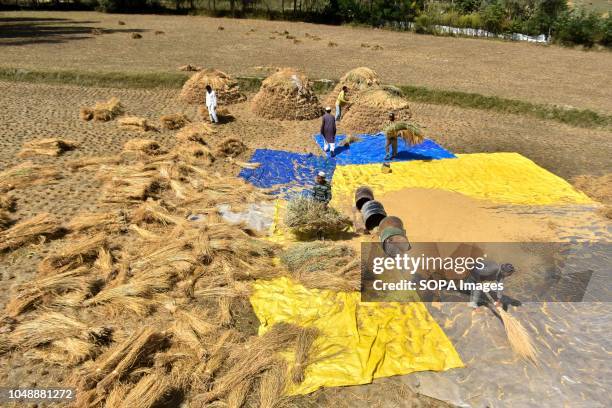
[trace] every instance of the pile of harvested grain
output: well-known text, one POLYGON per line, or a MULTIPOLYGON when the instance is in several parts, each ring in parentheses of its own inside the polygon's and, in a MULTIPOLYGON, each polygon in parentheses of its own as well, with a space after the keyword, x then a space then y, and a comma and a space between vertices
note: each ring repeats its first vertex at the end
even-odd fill
POLYGON ((185 114, 181 113, 174 114, 164 115, 160 117, 160 121, 163 129, 174 130, 180 129, 187 125, 190 121, 185 114))
POLYGON ((375 71, 367 67, 358 67, 348 72, 340 78, 339 82, 330 93, 326 100, 326 106, 334 106, 336 102, 337 97, 343 86, 347 86, 351 96, 356 94, 373 86, 376 86, 380 84, 379 76, 375 71))
POLYGON ((58 156, 66 151, 76 148, 79 144, 77 142, 70 140, 55 138, 46 138, 23 143, 22 150, 18 153, 18 157, 23 158, 39 155, 54 156, 58 156))
POLYGON ((120 129, 130 131, 137 131, 144 132, 155 129, 148 123, 147 119, 139 117, 133 116, 125 116, 118 119, 118 125, 120 129))
POLYGON ((360 266, 358 257, 354 250, 348 246, 335 244, 330 242, 309 242, 296 244, 283 252, 280 259, 298 281, 308 288, 353 291, 360 290, 360 266))
POLYGON ((194 142, 199 143, 203 145, 207 145, 207 141, 208 137, 214 134, 214 129, 211 125, 207 123, 200 122, 198 123, 194 123, 187 125, 180 130, 176 135, 177 141, 182 142, 194 142))
POLYGON ((214 69, 205 69, 198 72, 185 82, 180 94, 180 99, 187 103, 194 104, 205 104, 206 96, 206 86, 210 85, 215 92, 220 105, 236 103, 246 100, 246 96, 240 92, 237 81, 224 72, 214 69))
POLYGON ((118 98, 114 97, 106 101, 101 101, 96 103, 93 108, 85 107, 80 107, 80 118, 87 121, 94 119, 100 121, 108 121, 113 119, 123 113, 123 108, 118 98))
POLYGON ((0 172, 0 192, 5 192, 17 188, 24 188, 33 185, 49 183, 56 179, 60 178, 60 174, 57 168, 50 166, 36 165, 29 161, 27 161, 0 172))
POLYGON ((246 145, 241 141, 237 139, 231 138, 227 138, 222 141, 218 144, 216 151, 218 156, 229 157, 236 157, 238 156, 247 150, 246 145))
POLYGON ((124 152, 130 152, 143 153, 147 155, 157 155, 165 153, 165 152, 157 141, 150 139, 130 139, 124 144, 123 149, 124 152))
POLYGON ((294 120, 308 120, 320 116, 323 112, 318 99, 314 93, 312 85, 306 76, 293 68, 284 68, 273 74, 264 80, 259 91, 252 100, 252 108, 255 113, 267 119, 294 120))
POLYGON ((284 221, 285 225, 295 234, 299 237, 304 238, 309 238, 323 236, 331 236, 347 230, 352 224, 349 218, 340 213, 335 209, 320 202, 304 196, 299 196, 289 201, 287 206, 284 221))
POLYGON ((43 213, 29 219, 19 222, 11 227, 0 233, 0 252, 9 249, 15 249, 29 243, 39 239, 59 234, 63 230, 59 222, 48 213, 43 213))
POLYGON ((388 116, 390 112, 394 112, 396 120, 401 121, 409 121, 411 114, 408 103, 402 96, 400 91, 391 87, 375 87, 366 90, 360 93, 353 98, 351 106, 342 119, 342 124, 348 132, 359 133, 377 133, 386 127, 389 123, 388 116))

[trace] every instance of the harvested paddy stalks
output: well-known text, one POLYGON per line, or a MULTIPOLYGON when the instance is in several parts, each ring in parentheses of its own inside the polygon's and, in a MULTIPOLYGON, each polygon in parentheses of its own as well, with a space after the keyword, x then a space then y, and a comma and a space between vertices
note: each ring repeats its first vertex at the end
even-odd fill
POLYGON ((207 145, 207 140, 214 132, 213 127, 207 123, 199 122, 189 124, 184 127, 176 134, 176 138, 178 142, 193 142, 198 143, 203 145, 207 145))
POLYGON ((73 269, 85 263, 93 262, 97 257, 99 248, 107 246, 107 233, 100 233, 87 239, 79 239, 65 244, 62 250, 59 254, 47 256, 40 263, 38 269, 39 273, 43 275, 49 274, 67 269, 73 269))
POLYGON ((260 167, 261 163, 255 162, 253 163, 236 160, 231 157, 228 157, 227 160, 228 162, 236 165, 242 168, 253 169, 260 167))
POLYGON ((238 156, 248 149, 242 141, 230 137, 225 139, 218 144, 216 151, 218 156, 230 157, 234 157, 238 156))
POLYGON ((157 369, 152 372, 141 377, 134 387, 129 390, 117 408, 149 408, 159 403, 163 402, 173 387, 170 383, 168 374, 161 369, 157 369))
POLYGON ((89 121, 93 119, 94 117, 94 111, 92 108, 86 107, 81 107, 79 111, 79 116, 81 120, 85 121, 89 121))
POLYGON ((66 151, 72 150, 79 145, 77 142, 70 140, 55 138, 45 138, 24 143, 22 149, 18 154, 18 157, 25 158, 39 155, 52 156, 58 156, 66 151))
POLYGON ((32 242, 45 239, 62 233, 63 229, 57 220, 47 213, 43 213, 29 219, 21 221, 4 231, 0 232, 0 252, 10 249, 15 249, 32 242))
POLYGON ((83 168, 95 166, 106 165, 111 165, 118 164, 123 160, 117 156, 108 156, 106 157, 90 157, 79 159, 72 160, 67 163, 71 170, 77 170, 83 168))
POLYGON ((415 125, 411 123, 401 122, 393 122, 384 128, 384 132, 386 133, 387 137, 396 137, 401 138, 409 145, 416 145, 422 143, 424 140, 424 136, 420 129, 415 125))
POLYGON ((288 202, 284 221, 285 225, 294 233, 298 236, 304 238, 322 236, 331 236, 347 230, 351 225, 351 220, 333 208, 322 203, 307 197, 299 196, 288 202))
POLYGON ((157 223, 164 226, 169 225, 183 225, 188 221, 184 218, 171 214, 168 210, 161 206, 159 202, 149 200, 135 209, 132 214, 132 221, 136 223, 157 223))
POLYGON ((192 165, 199 165, 210 166, 215 160, 215 158, 211 151, 207 146, 198 143, 190 142, 185 143, 181 143, 180 145, 176 146, 174 151, 177 152, 179 157, 185 162, 192 165))
POLYGON ((3 210, 0 209, 0 231, 2 231, 9 228, 12 224, 12 220, 9 213, 7 211, 3 210))
POLYGON ((29 161, 27 161, 15 166, 0 172, 0 192, 5 192, 13 189, 29 187, 29 186, 48 183, 53 180, 60 178, 59 172, 55 167, 49 166, 36 165, 29 161))
POLYGON ((79 214, 66 224, 66 228, 71 232, 94 231, 119 232, 124 231, 126 228, 127 222, 125 213, 121 210, 114 210, 116 211, 93 213, 83 213, 79 214))
POLYGON ((296 351, 295 352, 295 363, 291 370, 291 380, 296 384, 301 384, 304 380, 304 374, 305 370, 312 358, 311 349, 314 342, 319 334, 319 330, 315 328, 305 328, 300 333, 297 339, 296 351))
POLYGON ((215 92, 217 96, 219 104, 224 105, 246 101, 246 96, 240 90, 237 81, 227 74, 221 71, 214 69, 205 69, 196 73, 188 80, 184 84, 179 97, 183 101, 190 104, 205 104, 206 86, 210 85, 215 92))
POLYGON ((157 141, 150 139, 131 139, 124 143, 123 150, 125 152, 133 152, 142 153, 148 155, 157 155, 165 153, 157 141))
POLYGON ((106 179, 110 179, 102 186, 102 201, 108 203, 135 203, 146 200, 148 198, 157 198, 164 186, 158 172, 153 170, 145 170, 133 167, 124 166, 124 167, 119 166, 112 169, 102 168, 99 173, 101 178, 106 179))
POLYGON ((190 121, 185 114, 181 113, 174 114, 164 115, 160 117, 161 126, 165 129, 172 130, 180 129, 187 125, 190 121))
POLYGON ((123 107, 121 104, 119 98, 114 97, 104 102, 98 102, 94 105, 93 110, 93 116, 94 120, 101 121, 109 121, 113 119, 123 113, 123 107))
POLYGON ((306 76, 306 75, 292 68, 286 68, 278 71, 264 80, 259 91, 252 100, 252 108, 255 113, 267 119, 294 120, 308 120, 321 116, 323 111, 317 98, 312 88, 312 84, 306 76))
POLYGON ((4 194, 0 194, 0 210, 2 210, 10 212, 14 212, 16 209, 16 198, 12 195, 8 193, 4 194))
POLYGON ((338 291, 354 291, 360 289, 360 264, 354 250, 348 246, 322 242, 297 243, 281 253, 281 261, 292 272, 294 277, 304 286, 313 289, 326 289, 338 291))
POLYGON ((88 294, 91 286, 96 277, 91 274, 88 268, 83 267, 37 279, 19 287, 17 291, 17 295, 12 298, 7 305, 5 310, 8 316, 14 317, 49 300, 54 297, 67 293, 77 292, 85 294, 88 294))
POLYGON ((255 380, 254 378, 248 378, 241 382, 229 392, 226 403, 228 408, 240 408, 244 405, 255 380))
POLYGON ((288 398, 284 396, 287 383, 287 363, 281 358, 275 360, 271 367, 262 374, 259 387, 259 408, 281 408, 288 398))
POLYGON ((227 364, 228 370, 214 381, 211 391, 207 392, 200 396, 206 403, 227 395, 234 389, 250 379, 260 374, 274 365, 276 358, 275 353, 293 347, 302 328, 286 323, 279 323, 272 326, 264 335, 251 337, 247 342, 238 346, 231 352, 227 364))
POLYGON ((125 116, 118 119, 118 125, 121 130, 146 132, 155 128, 150 125, 146 119, 141 117, 131 116, 125 116))
POLYGON ((403 121, 410 120, 411 114, 408 103, 403 97, 401 93, 390 87, 372 87, 354 96, 350 107, 343 117, 342 122, 347 131, 353 133, 376 133, 380 131, 389 124, 388 119, 388 115, 391 111, 395 114, 396 120, 403 121))
POLYGON ((356 143, 362 141, 362 138, 357 135, 349 134, 339 143, 339 146, 348 146, 354 143, 356 143))
POLYGON ((338 83, 330 93, 326 99, 325 104, 332 107, 336 104, 336 100, 343 86, 347 86, 348 90, 347 97, 351 97, 356 94, 373 86, 376 86, 380 84, 380 80, 378 74, 373 70, 367 67, 359 67, 349 71, 341 77, 338 83))

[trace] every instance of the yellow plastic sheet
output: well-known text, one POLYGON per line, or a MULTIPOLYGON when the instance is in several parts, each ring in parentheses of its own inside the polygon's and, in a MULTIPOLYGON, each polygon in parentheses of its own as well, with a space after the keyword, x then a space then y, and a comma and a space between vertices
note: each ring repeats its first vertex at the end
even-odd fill
POLYGON ((447 159, 428 161, 416 161, 391 163, 392 173, 382 174, 380 164, 337 166, 333 177, 332 188, 334 204, 338 204, 343 197, 352 196, 356 188, 363 185, 371 187, 376 195, 412 187, 450 190, 481 199, 485 199, 499 203, 527 205, 577 204, 593 202, 588 196, 572 187, 567 181, 549 172, 518 153, 478 153, 458 155, 458 159, 447 159))
MULTIPOLYGON (((254 310, 261 323, 260 334, 264 333, 272 325, 279 322, 286 322, 308 327, 314 326, 322 332, 313 346, 318 352, 316 361, 307 367, 304 382, 298 385, 291 384, 289 391, 290 395, 310 393, 323 386, 340 386, 370 383, 375 378, 405 374, 417 371, 430 370, 440 371, 463 366, 461 359, 449 340, 422 303, 360 303, 360 293, 350 293, 308 289, 287 278, 279 278, 272 281, 256 281, 251 299, 254 310)), ((291 366, 294 360, 292 351, 284 354, 291 366)))

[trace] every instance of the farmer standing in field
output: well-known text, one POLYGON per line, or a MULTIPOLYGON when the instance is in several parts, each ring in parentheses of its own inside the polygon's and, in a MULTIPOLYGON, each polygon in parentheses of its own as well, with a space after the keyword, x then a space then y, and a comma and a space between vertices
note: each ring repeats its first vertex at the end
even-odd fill
POLYGON ((206 104, 211 122, 217 124, 218 120, 216 112, 217 104, 217 99, 216 94, 210 85, 206 85, 206 104))
POLYGON ((330 184, 326 180, 326 176, 324 172, 320 171, 315 178, 315 185, 313 188, 313 199, 319 202, 321 202, 327 205, 330 201, 332 196, 331 192, 331 188, 330 184))
POLYGON ((331 108, 326 106, 325 111, 326 112, 323 116, 320 132, 324 138, 324 151, 326 152, 330 150, 331 157, 335 157, 335 148, 336 126, 336 122, 335 118, 331 114, 331 108))
POLYGON ((349 102, 346 99, 346 92, 348 91, 348 87, 344 85, 338 95, 336 102, 336 113, 335 117, 336 121, 340 120, 342 115, 342 111, 343 107, 349 102))

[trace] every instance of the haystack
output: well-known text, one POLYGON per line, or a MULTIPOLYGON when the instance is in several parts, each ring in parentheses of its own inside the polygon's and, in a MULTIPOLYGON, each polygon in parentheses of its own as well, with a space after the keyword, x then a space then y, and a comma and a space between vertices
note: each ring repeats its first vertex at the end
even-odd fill
POLYGON ((66 151, 76 148, 79 144, 72 140, 53 138, 45 138, 24 143, 22 149, 18 154, 18 157, 23 158, 39 155, 54 156, 58 156, 66 151))
POLYGON ((255 113, 267 119, 294 120, 306 120, 313 119, 320 116, 323 112, 318 99, 312 89, 312 85, 308 78, 303 74, 291 68, 285 68, 275 73, 264 80, 260 89, 253 99, 252 104, 252 108, 255 113))
POLYGON ((163 129, 174 130, 180 129, 187 125, 190 121, 185 114, 181 113, 174 114, 164 115, 160 117, 160 121, 163 129))
POLYGON ((351 95, 354 95, 369 88, 380 84, 379 76, 375 71, 367 67, 359 67, 347 72, 344 76, 342 76, 338 83, 330 93, 325 102, 326 106, 334 106, 336 102, 337 97, 343 86, 347 86, 351 95))
POLYGON ((144 132, 155 129, 148 122, 145 118, 138 117, 134 116, 125 116, 118 119, 118 124, 121 130, 138 131, 144 132))
POLYGON ((397 121, 409 121, 411 114, 408 103, 402 96, 400 89, 389 87, 376 87, 364 91, 355 96, 351 105, 342 119, 342 124, 346 131, 356 133, 377 133, 384 129, 389 123, 388 116, 390 112, 394 113, 397 121))
POLYGON ((240 92, 237 81, 224 72, 214 69, 206 69, 198 72, 185 82, 180 94, 180 99, 186 103, 195 104, 205 104, 206 85, 210 85, 215 90, 219 104, 223 105, 241 102, 246 100, 246 96, 240 92))

